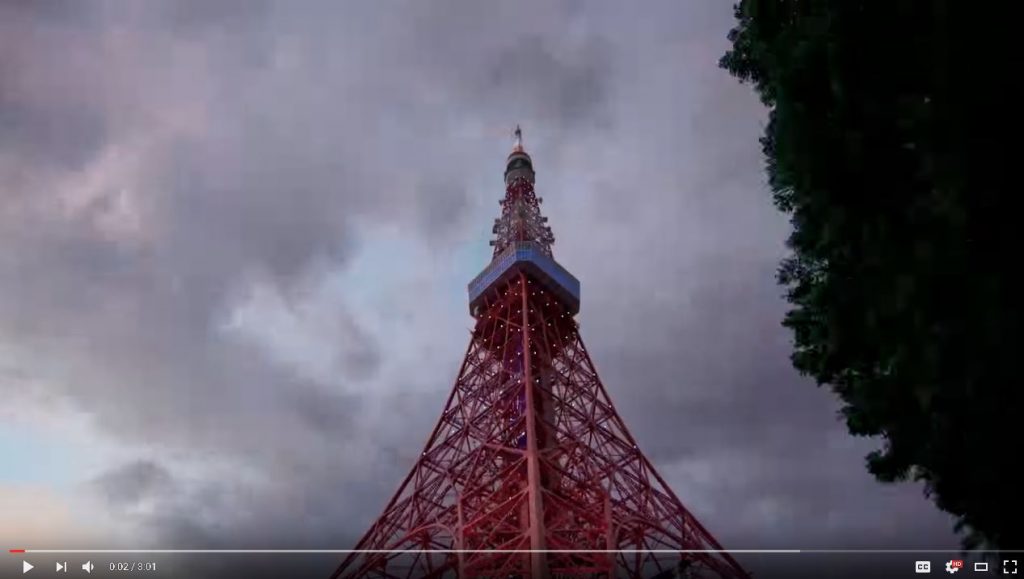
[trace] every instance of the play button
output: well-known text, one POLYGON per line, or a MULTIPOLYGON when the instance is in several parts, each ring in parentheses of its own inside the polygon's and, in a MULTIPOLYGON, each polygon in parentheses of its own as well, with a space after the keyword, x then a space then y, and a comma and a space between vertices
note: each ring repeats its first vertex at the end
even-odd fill
POLYGON ((23 574, 28 572, 34 568, 34 566, 28 562, 27 561, 23 561, 23 574))

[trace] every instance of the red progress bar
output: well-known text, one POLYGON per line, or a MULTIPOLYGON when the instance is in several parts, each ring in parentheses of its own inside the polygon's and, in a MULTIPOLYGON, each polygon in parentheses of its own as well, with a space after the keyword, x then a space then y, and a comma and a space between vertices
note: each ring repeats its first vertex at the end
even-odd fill
POLYGON ((10 549, 9 552, 12 553, 24 553, 27 551, 24 549, 10 549))

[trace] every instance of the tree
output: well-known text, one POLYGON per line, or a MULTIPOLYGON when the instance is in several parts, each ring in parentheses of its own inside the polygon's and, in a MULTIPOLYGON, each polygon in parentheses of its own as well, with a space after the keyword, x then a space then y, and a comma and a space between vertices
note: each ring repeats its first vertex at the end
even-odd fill
POLYGON ((762 144, 776 207, 792 216, 791 255, 781 264, 778 277, 792 306, 783 323, 794 333, 793 363, 798 370, 831 387, 844 404, 841 412, 851 434, 879 436, 883 447, 867 456, 868 469, 881 481, 918 479, 939 508, 955 515, 966 546, 1024 549, 1024 483, 1013 473, 1024 464, 1024 382, 1021 378, 1022 295, 1020 218, 1010 205, 1010 189, 1020 170, 1011 122, 1019 118, 1022 99, 1013 77, 1019 76, 1014 20, 1003 6, 959 0, 744 0, 734 8, 739 25, 728 34, 733 47, 719 63, 742 81, 751 83, 771 112, 762 144))

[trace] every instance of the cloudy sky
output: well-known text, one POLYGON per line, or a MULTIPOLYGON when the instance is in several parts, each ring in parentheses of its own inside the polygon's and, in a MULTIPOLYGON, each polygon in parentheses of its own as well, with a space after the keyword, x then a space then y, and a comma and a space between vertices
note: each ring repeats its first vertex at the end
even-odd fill
POLYGON ((778 323, 785 309, 773 277, 788 227, 766 190, 758 139, 767 116, 750 90, 716 67, 732 19, 728 1, 708 0, 644 4, 564 2, 269 2, 250 0, 148 2, 5 0, 0 8, 0 540, 12 546, 201 547, 347 547, 372 521, 414 460, 444 403, 468 339, 466 284, 489 260, 488 236, 503 190, 501 176, 513 126, 521 122, 556 239, 555 256, 583 282, 582 333, 611 396, 643 448, 690 508, 727 547, 945 547, 957 544, 947 517, 935 511, 916 485, 880 486, 863 469, 863 455, 878 443, 847 436, 830 393, 797 376, 788 364, 789 336, 778 323))

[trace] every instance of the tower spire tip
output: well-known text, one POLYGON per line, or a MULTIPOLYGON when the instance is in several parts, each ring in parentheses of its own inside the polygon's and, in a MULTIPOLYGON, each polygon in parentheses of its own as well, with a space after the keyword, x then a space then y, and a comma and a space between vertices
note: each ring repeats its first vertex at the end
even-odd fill
POLYGON ((518 123, 514 132, 515 139, 515 143, 513 149, 514 152, 523 152, 522 135, 522 131, 518 123))

